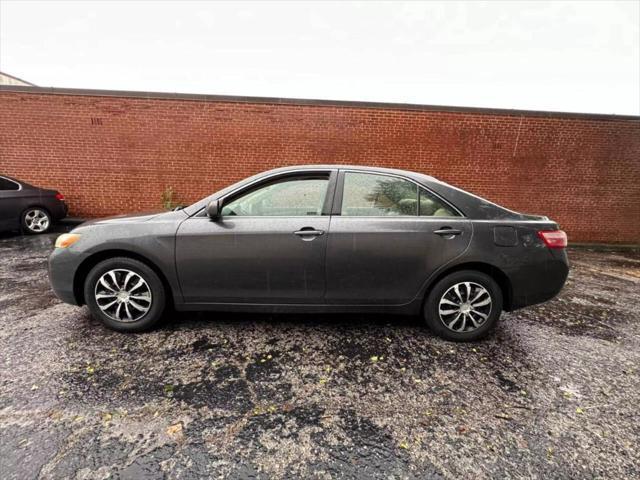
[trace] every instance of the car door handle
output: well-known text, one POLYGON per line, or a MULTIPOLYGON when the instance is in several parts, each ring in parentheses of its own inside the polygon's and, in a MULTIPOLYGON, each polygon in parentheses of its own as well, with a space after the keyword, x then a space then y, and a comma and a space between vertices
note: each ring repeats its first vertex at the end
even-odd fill
POLYGON ((310 227, 306 227, 302 229, 294 232, 293 231, 294 234, 302 237, 305 236, 319 236, 324 234, 324 230, 317 230, 310 227))
POLYGON ((442 236, 454 236, 462 234, 462 231, 460 230, 450 228, 446 227, 448 228, 442 228, 433 232, 435 234, 442 236))

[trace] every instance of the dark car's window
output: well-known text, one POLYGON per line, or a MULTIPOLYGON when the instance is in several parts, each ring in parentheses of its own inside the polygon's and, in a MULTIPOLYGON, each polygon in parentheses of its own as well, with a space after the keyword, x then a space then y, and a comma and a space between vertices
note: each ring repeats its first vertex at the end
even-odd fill
POLYGON ((328 177, 309 176, 311 177, 295 177, 277 181, 251 191, 235 199, 224 205, 221 212, 223 216, 298 216, 321 215, 329 181, 328 177))
POLYGON ((0 190, 19 190, 19 184, 17 184, 17 183, 2 177, 0 177, 0 190))
POLYGON ((419 190, 419 216, 432 216, 441 217, 439 216, 447 217, 460 216, 458 213, 440 199, 425 189, 421 188, 419 190))
POLYGON ((418 212, 418 196, 417 185, 409 181, 395 177, 383 175, 346 172, 344 182, 341 216, 416 216, 418 212))

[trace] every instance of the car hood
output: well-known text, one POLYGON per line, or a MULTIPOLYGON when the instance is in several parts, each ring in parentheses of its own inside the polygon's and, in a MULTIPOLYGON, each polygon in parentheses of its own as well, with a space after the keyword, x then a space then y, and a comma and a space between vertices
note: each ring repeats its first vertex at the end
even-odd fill
POLYGON ((145 222, 164 214, 170 213, 162 210, 154 211, 142 212, 134 214, 126 214, 102 218, 91 220, 83 223, 79 226, 85 227, 86 226, 97 225, 120 224, 136 222, 137 223, 145 222))

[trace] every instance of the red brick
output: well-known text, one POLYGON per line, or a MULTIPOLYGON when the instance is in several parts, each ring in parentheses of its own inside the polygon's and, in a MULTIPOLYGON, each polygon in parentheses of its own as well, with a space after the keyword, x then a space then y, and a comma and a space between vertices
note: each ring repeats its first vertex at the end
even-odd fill
POLYGON ((40 186, 56 188, 66 195, 73 215, 93 217, 160 207, 162 191, 171 186, 180 202, 190 203, 250 174, 283 165, 323 163, 345 163, 395 167, 427 173, 517 211, 544 214, 559 222, 574 242, 640 243, 640 124, 638 120, 600 117, 519 115, 512 114, 372 108, 354 106, 233 103, 225 101, 69 95, 0 91, 0 172, 40 186))

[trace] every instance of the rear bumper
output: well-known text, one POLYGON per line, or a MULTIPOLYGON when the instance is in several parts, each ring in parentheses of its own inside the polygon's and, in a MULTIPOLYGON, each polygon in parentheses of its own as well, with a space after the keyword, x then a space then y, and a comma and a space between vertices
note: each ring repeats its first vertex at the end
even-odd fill
POLYGON ((56 204, 52 205, 51 209, 52 211, 50 212, 54 221, 58 221, 66 217, 68 213, 68 207, 65 202, 59 200, 56 204))
POLYGON ((565 250, 549 250, 549 256, 546 261, 533 263, 520 268, 517 272, 513 272, 511 276, 512 293, 509 311, 551 300, 559 294, 566 282, 569 271, 569 263, 565 250))

